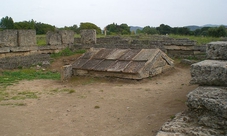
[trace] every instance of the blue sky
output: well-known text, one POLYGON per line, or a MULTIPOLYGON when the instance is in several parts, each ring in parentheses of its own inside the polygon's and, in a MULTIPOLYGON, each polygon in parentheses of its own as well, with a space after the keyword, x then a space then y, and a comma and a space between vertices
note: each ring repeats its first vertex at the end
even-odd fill
POLYGON ((227 18, 226 14, 227 10, 227 0, 79 0, 12 0, 2 0, 0 6, 0 18, 7 16, 12 17, 15 22, 23 21, 27 21, 33 19, 36 21, 53 25, 57 27, 71 26, 75 24, 79 26, 80 22, 90 22, 95 24, 103 29, 107 25, 113 23, 121 24, 122 23, 126 23, 130 26, 151 26, 156 27, 163 23, 171 26, 172 27, 180 27, 190 25, 196 25, 215 24, 219 25, 222 24, 227 25, 227 18))

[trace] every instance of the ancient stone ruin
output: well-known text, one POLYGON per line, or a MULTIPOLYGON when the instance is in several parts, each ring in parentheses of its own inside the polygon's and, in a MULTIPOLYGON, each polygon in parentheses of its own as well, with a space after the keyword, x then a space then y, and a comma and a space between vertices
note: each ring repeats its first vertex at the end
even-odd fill
POLYGON ((59 31, 53 32, 51 31, 47 32, 46 37, 47 45, 74 45, 74 31, 68 30, 61 30, 59 31))
POLYGON ((80 31, 81 39, 81 43, 84 44, 96 44, 96 30, 94 29, 85 29, 80 31))
POLYGON ((206 50, 206 46, 204 45, 197 45, 197 42, 186 38, 182 39, 178 39, 172 38, 168 36, 155 35, 149 36, 149 38, 148 39, 144 39, 142 35, 142 37, 138 36, 140 35, 128 37, 114 36, 110 36, 95 38, 96 37, 95 33, 89 30, 85 30, 87 31, 81 31, 81 38, 75 38, 75 48, 84 49, 88 49, 93 47, 96 48, 110 48, 115 49, 113 48, 118 48, 129 49, 127 48, 134 49, 153 49, 158 48, 171 57, 180 57, 182 58, 195 57, 199 59, 205 59, 206 53, 205 55, 206 50), (86 35, 90 35, 87 38, 86 35), (92 42, 91 41, 96 44, 91 44, 92 42))
POLYGON ((54 32, 49 32, 46 37, 48 45, 42 46, 37 46, 36 37, 36 31, 34 30, 2 30, 4 31, 0 31, 0 69, 12 69, 20 67, 28 67, 32 65, 41 64, 45 62, 50 60, 50 53, 58 52, 63 49, 67 47, 71 47, 74 43, 74 31, 62 30, 54 32))
POLYGON ((227 51, 227 42, 212 42, 207 45, 207 59, 211 60, 207 60, 191 65, 191 72, 192 78, 191 83, 199 84, 201 86, 191 92, 186 96, 188 97, 187 104, 188 110, 177 114, 175 118, 171 121, 167 122, 161 127, 161 131, 156 135, 159 136, 218 136, 227 136, 227 59, 226 55, 227 51))
MULTIPOLYGON (((84 54, 73 63, 69 68, 72 68, 72 74, 75 75, 85 75, 103 77, 115 77, 131 79, 141 79, 157 75, 173 67, 173 60, 168 57, 165 53, 158 49, 116 49, 96 48, 92 48, 92 49, 84 54)), ((64 76, 68 77, 69 73, 64 76)))

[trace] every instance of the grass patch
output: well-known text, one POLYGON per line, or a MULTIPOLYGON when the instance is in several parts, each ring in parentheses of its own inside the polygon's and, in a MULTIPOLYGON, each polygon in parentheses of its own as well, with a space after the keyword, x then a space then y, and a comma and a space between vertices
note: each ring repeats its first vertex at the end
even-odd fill
POLYGON ((175 115, 171 115, 170 118, 172 121, 175 117, 175 115))
POLYGON ((68 48, 66 48, 61 51, 60 52, 51 54, 51 57, 54 58, 58 58, 64 56, 69 56, 77 54, 82 54, 86 52, 86 50, 79 50, 73 51, 68 48))
POLYGON ((59 73, 55 73, 48 71, 39 71, 32 69, 18 69, 20 70, 8 71, 3 71, 0 77, 0 86, 2 87, 6 87, 15 83, 16 83, 21 80, 28 80, 41 79, 45 79, 60 80, 60 75, 59 73))
POLYGON ((204 45, 208 43, 213 41, 217 41, 221 40, 221 38, 211 37, 197 36, 190 36, 176 35, 170 34, 169 37, 178 39, 187 38, 191 40, 192 40, 196 41, 198 45, 204 45))
POLYGON ((51 91, 56 93, 63 92, 69 93, 69 94, 77 92, 73 89, 53 89, 55 90, 51 90, 51 91))
POLYGON ((100 106, 96 106, 93 108, 98 109, 100 108, 100 106))
POLYGON ((46 35, 36 35, 36 39, 38 47, 39 46, 43 46, 47 45, 46 40, 46 35))
POLYGON ((26 106, 26 104, 24 103, 7 103, 3 104, 0 104, 2 106, 26 106))

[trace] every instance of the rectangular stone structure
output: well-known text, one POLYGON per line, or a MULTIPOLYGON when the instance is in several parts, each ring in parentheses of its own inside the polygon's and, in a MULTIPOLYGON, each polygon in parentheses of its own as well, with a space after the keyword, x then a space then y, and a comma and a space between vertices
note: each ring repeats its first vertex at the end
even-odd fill
POLYGON ((70 30, 60 30, 59 32, 61 36, 62 44, 69 45, 73 45, 74 43, 74 31, 70 30))
POLYGON ((80 31, 81 39, 81 43, 84 44, 96 44, 97 39, 96 36, 96 30, 94 29, 85 29, 80 31))
POLYGON ((202 85, 206 85, 223 86, 227 86, 227 61, 213 60, 207 60, 191 65, 191 75, 192 79, 191 79, 190 83, 202 85))
POLYGON ((60 34, 58 33, 60 32, 54 32, 48 31, 46 35, 46 40, 48 45, 61 45, 62 43, 62 39, 60 34))
POLYGON ((36 31, 34 30, 18 30, 18 46, 23 47, 25 47, 36 46, 37 42, 36 41, 36 31))
POLYGON ((211 42, 207 44, 206 51, 207 55, 207 59, 218 60, 227 60, 227 41, 218 41, 216 42, 211 42))
POLYGON ((17 37, 17 30, 2 30, 4 31, 0 31, 0 47, 13 47, 18 46, 17 37))
POLYGON ((66 65, 62 67, 61 70, 61 81, 65 81, 71 78, 72 74, 72 65, 66 65))

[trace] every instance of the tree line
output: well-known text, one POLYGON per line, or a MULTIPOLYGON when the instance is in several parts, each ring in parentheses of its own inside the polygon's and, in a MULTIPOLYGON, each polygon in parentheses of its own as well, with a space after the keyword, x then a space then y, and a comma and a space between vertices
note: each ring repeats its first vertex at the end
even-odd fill
POLYGON ((143 30, 137 29, 136 32, 138 34, 159 34, 164 35, 168 34, 183 35, 187 35, 202 36, 219 37, 223 37, 227 36, 227 28, 225 26, 213 27, 203 27, 199 29, 192 31, 187 27, 173 27, 173 28, 167 25, 163 24, 162 24, 158 27, 153 27, 147 26, 142 29, 143 30))
POLYGON ((76 33, 78 33, 83 29, 96 29, 97 34, 101 34, 104 33, 108 35, 120 35, 141 34, 151 34, 149 35, 155 34, 159 34, 164 35, 168 34, 183 35, 205 36, 218 37, 223 37, 227 36, 227 30, 225 26, 213 27, 205 27, 191 31, 189 28, 185 27, 173 27, 173 28, 168 25, 162 24, 158 27, 154 27, 146 26, 142 29, 143 30, 137 29, 135 33, 134 31, 130 31, 130 27, 126 24, 124 23, 119 25, 115 23, 109 24, 105 27, 103 31, 102 32, 101 28, 92 23, 87 22, 85 23, 80 23, 79 27, 75 24, 71 26, 67 26, 60 28, 56 28, 56 27, 52 25, 34 21, 33 19, 29 21, 16 22, 15 23, 11 17, 5 16, 7 17, 3 17, 0 21, 0 29, 35 29, 37 34, 45 34, 49 31, 54 31, 58 29, 71 30, 72 30, 76 33))

